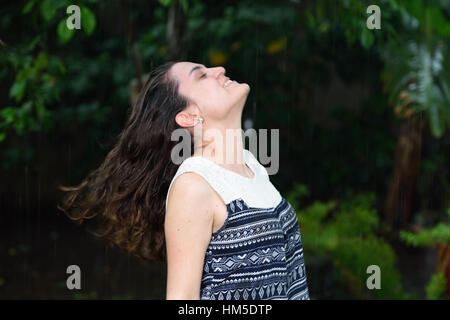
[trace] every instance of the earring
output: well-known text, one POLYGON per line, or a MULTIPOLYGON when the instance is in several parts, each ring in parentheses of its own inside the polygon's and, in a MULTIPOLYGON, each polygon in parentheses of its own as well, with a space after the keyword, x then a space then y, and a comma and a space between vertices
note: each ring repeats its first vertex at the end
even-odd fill
POLYGON ((202 117, 201 117, 199 117, 198 120, 197 125, 199 121, 201 123, 203 124, 204 120, 202 117))

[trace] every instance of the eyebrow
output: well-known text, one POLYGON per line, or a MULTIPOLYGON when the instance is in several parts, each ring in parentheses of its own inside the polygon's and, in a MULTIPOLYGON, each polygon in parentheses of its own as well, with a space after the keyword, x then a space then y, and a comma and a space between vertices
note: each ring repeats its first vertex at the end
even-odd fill
POLYGON ((194 67, 190 70, 189 75, 190 76, 192 72, 195 72, 193 71, 203 68, 201 67, 207 68, 203 65, 198 65, 194 67))

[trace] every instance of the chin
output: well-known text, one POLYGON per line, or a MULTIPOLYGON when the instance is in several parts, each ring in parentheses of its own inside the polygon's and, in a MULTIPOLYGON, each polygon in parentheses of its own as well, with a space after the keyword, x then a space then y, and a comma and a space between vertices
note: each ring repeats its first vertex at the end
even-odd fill
POLYGON ((249 93, 250 87, 246 84, 244 85, 240 93, 238 94, 237 101, 238 104, 242 104, 242 108, 243 106, 243 105, 247 99, 249 93))
POLYGON ((243 92, 245 92, 245 94, 248 94, 250 90, 250 86, 246 83, 240 83, 239 86, 240 88, 239 89, 243 92))
POLYGON ((250 86, 247 84, 245 83, 243 84, 245 88, 246 96, 249 94, 250 90, 250 86))
POLYGON ((246 83, 242 83, 239 85, 245 86, 243 87, 247 88, 248 91, 250 91, 250 86, 246 83))

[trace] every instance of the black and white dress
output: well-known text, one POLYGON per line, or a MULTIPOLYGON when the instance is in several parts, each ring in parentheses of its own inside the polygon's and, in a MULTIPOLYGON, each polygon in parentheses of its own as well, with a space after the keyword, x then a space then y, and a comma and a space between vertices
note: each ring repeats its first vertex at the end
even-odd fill
POLYGON ((227 217, 223 226, 212 234, 205 256, 201 286, 200 299, 205 300, 309 300, 309 296, 299 222, 296 214, 291 205, 278 191, 270 181, 267 172, 250 151, 243 149, 244 160, 254 174, 254 178, 248 178, 220 166, 214 162, 201 156, 189 157, 182 162, 172 180, 169 189, 178 176, 186 172, 194 172, 203 177, 222 198, 227 208, 227 217))

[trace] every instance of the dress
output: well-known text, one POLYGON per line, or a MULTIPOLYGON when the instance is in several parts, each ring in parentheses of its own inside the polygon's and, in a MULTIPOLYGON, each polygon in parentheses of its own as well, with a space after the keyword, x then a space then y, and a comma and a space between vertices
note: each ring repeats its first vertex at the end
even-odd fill
POLYGON ((200 292, 200 300, 310 300, 309 296, 300 229, 296 214, 291 205, 277 190, 270 181, 266 170, 257 160, 250 151, 243 149, 243 158, 254 174, 254 178, 248 178, 222 167, 209 159, 199 156, 189 157, 182 162, 171 182, 169 190, 176 178, 184 172, 194 172, 202 176, 222 198, 227 208, 227 217, 223 226, 212 234, 205 256, 200 292))

